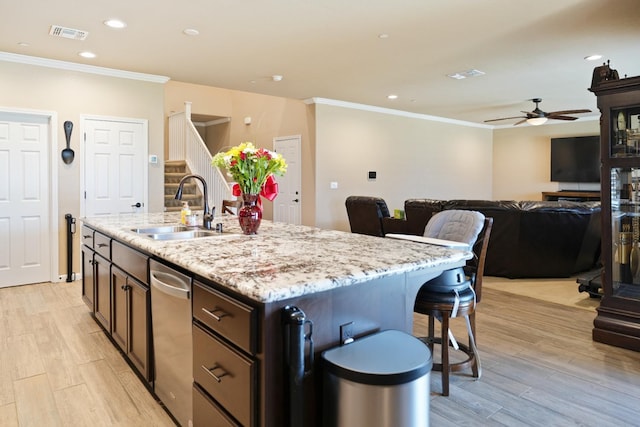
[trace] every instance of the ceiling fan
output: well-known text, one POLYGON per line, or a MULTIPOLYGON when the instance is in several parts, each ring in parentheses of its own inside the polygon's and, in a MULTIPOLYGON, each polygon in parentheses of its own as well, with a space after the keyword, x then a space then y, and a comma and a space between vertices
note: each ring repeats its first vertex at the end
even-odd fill
POLYGON ((522 116, 509 117, 487 120, 483 122, 491 122, 512 119, 523 119, 513 124, 515 126, 527 122, 532 125, 540 125, 545 123, 549 119, 574 121, 578 117, 569 116, 569 114, 589 113, 592 110, 586 109, 566 110, 550 112, 547 112, 540 110, 538 104, 543 100, 540 98, 529 99, 535 103, 535 108, 532 112, 520 111, 526 115, 522 116))

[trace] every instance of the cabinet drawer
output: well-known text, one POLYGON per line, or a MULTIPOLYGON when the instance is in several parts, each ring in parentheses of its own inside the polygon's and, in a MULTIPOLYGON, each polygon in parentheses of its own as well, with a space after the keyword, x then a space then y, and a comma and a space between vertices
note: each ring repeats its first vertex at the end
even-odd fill
POLYGON ((223 427, 239 427, 239 425, 223 412, 217 404, 207 396, 204 393, 197 385, 194 385, 193 390, 193 427, 206 427, 210 426, 223 427))
POLYGON ((94 250, 108 260, 111 260, 111 238, 107 236, 96 231, 94 234, 94 250))
POLYGON ((92 248, 94 247, 94 230, 84 225, 83 225, 81 229, 81 238, 82 244, 92 248))
POLYGON ((257 350, 257 316, 256 309, 197 282, 194 282, 193 311, 194 317, 207 325, 213 330, 251 354, 255 354, 257 350))
POLYGON ((211 334, 205 331, 197 325, 193 325, 193 376, 195 381, 243 425, 247 426, 255 425, 256 403, 255 393, 257 374, 256 363, 227 345, 211 334))
POLYGON ((147 277, 148 267, 148 257, 140 252, 129 247, 117 241, 113 241, 112 246, 112 262, 132 276, 147 286, 149 282, 147 277))

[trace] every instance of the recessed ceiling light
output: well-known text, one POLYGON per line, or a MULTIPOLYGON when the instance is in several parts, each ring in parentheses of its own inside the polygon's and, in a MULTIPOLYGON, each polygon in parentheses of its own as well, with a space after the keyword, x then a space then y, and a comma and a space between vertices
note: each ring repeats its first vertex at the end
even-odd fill
POLYGON ((198 30, 190 28, 183 30, 183 33, 189 36, 196 36, 200 34, 198 30))
POLYGON ((459 73, 454 73, 452 74, 448 74, 447 76, 451 78, 460 80, 465 78, 467 77, 459 73))
POLYGON ((280 82, 283 78, 283 76, 281 75, 273 75, 272 78, 273 81, 276 82, 280 82))
POLYGON ((590 61, 598 60, 602 58, 602 55, 596 54, 592 54, 594 55, 591 55, 584 57, 585 60, 590 61))
POLYGON ((84 52, 79 52, 78 55, 84 58, 91 59, 95 58, 96 56, 96 54, 92 52, 86 51, 82 51, 84 52))
POLYGON ((389 38, 389 34, 385 33, 382 33, 378 35, 378 38, 382 39, 386 39, 389 38))
POLYGON ((19 42, 18 45, 22 47, 29 47, 30 45, 30 43, 26 42, 19 42))
POLYGON ((485 74, 486 73, 476 69, 468 69, 470 70, 461 71, 446 75, 451 78, 459 80, 467 78, 481 76, 485 74))
POLYGON ((121 29, 126 27, 127 25, 126 23, 118 19, 110 19, 103 22, 105 23, 103 24, 111 28, 117 29, 121 29))
POLYGON ((398 95, 392 94, 391 94, 386 97, 390 100, 394 100, 398 98, 398 95))

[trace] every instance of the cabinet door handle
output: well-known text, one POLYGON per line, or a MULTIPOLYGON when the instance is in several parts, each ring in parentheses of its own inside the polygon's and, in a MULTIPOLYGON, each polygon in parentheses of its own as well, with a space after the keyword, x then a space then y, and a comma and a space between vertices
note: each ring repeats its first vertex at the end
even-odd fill
POLYGON ((212 317, 217 321, 221 321, 223 317, 229 316, 228 315, 228 313, 226 313, 220 309, 218 308, 213 309, 215 310, 209 310, 203 307, 201 310, 205 313, 212 317), (214 313, 217 313, 215 312, 222 313, 219 315, 214 313))
POLYGON ((91 237, 91 235, 83 235, 82 237, 85 239, 87 239, 91 237))
POLYGON ((105 243, 99 243, 97 246, 101 248, 101 247, 105 247, 109 245, 105 243))
POLYGON ((217 365, 213 367, 210 369, 203 365, 201 365, 201 368, 211 376, 215 379, 216 382, 221 383, 222 381, 222 377, 223 377, 229 374, 227 372, 223 370, 218 366, 217 365), (223 372, 220 374, 216 375, 213 371, 217 369, 219 369, 223 372))

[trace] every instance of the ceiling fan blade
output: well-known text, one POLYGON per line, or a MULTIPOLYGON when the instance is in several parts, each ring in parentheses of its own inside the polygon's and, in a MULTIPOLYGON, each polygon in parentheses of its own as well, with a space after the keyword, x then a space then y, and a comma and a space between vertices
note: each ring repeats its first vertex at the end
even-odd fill
POLYGON ((575 110, 568 110, 556 111, 548 113, 550 115, 562 115, 573 114, 586 113, 593 112, 589 109, 579 109, 575 110))
POLYGON ((515 117, 509 117, 494 119, 486 120, 483 122, 491 122, 495 121, 506 120, 513 119, 522 118, 526 119, 526 117, 522 116, 517 116, 515 117))
POLYGON ((520 111, 523 113, 525 113, 527 118, 531 118, 542 117, 548 114, 540 110, 535 110, 530 112, 524 111, 520 111))
POLYGON ((557 115, 553 114, 548 116, 549 119, 562 120, 568 120, 570 121, 577 120, 577 117, 568 116, 564 115, 557 115))
POLYGON ((513 124, 513 126, 516 126, 525 122, 529 119, 527 118, 523 118, 523 119, 513 124))

